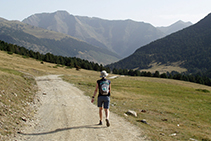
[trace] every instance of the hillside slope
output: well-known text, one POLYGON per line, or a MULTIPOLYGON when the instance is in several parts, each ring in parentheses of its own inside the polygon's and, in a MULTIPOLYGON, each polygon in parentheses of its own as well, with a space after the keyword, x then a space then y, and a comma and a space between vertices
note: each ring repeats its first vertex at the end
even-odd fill
POLYGON ((108 64, 114 61, 115 61, 119 60, 119 56, 111 51, 91 45, 85 42, 64 34, 53 31, 51 31, 36 27, 17 21, 8 21, 4 19, 0 19, 0 40, 10 43, 25 47, 25 48, 42 53, 44 54, 49 52, 55 55, 58 55, 70 57, 77 57, 102 64, 108 64))
POLYGON ((179 66, 188 70, 188 72, 192 72, 205 71, 211 68, 211 39, 210 41, 211 35, 211 14, 210 14, 194 25, 175 33, 170 35, 166 37, 153 42, 136 50, 134 54, 124 59, 110 65, 107 65, 111 68, 122 68, 133 69, 135 68, 140 69, 144 69, 151 68, 152 64, 163 65, 173 65, 175 62, 179 66))
POLYGON ((127 56, 131 54, 139 47, 145 45, 150 42, 166 35, 150 24, 142 22, 137 22, 130 20, 112 20, 114 21, 99 19, 101 18, 94 18, 79 16, 74 16, 65 11, 58 11, 53 13, 42 13, 33 15, 23 20, 23 22, 32 25, 46 29, 55 31, 67 34, 87 42, 88 43, 99 47, 108 49, 116 53, 122 57, 122 58, 127 56))
POLYGON ((144 131, 144 134, 151 140, 169 141, 170 140, 210 140, 211 125, 210 120, 211 115, 210 108, 211 94, 210 96, 211 87, 183 81, 167 79, 144 77, 124 77, 117 75, 109 74, 112 84, 111 112, 117 114, 136 126, 135 128, 131 129, 129 124, 114 114, 110 115, 111 125, 108 129, 104 124, 101 128, 95 126, 98 114, 97 107, 91 104, 90 99, 86 102, 85 100, 81 107, 76 105, 83 99, 87 99, 93 95, 93 88, 96 82, 95 80, 99 79, 99 72, 93 71, 71 69, 67 69, 63 67, 54 67, 57 65, 45 62, 41 63, 35 59, 27 58, 15 54, 11 55, 5 52, 0 51, 0 74, 2 79, 0 79, 0 100, 4 105, 0 104, 0 110, 2 110, 0 114, 0 140, 4 137, 8 138, 10 134, 15 140, 26 140, 40 138, 44 139, 50 137, 51 139, 56 138, 60 135, 61 138, 71 137, 72 136, 82 140, 79 135, 86 133, 84 138, 91 138, 96 134, 96 140, 103 139, 107 140, 120 140, 127 139, 128 135, 132 137, 137 137, 136 133, 141 134, 140 130, 144 131), (70 89, 64 93, 60 93, 65 89, 59 89, 63 83, 60 78, 40 77, 40 76, 52 74, 58 75, 65 74, 62 78, 82 90, 86 96, 79 97, 83 94, 76 92, 78 96, 69 94, 76 89, 71 89, 73 85, 67 84, 65 88, 70 89), (33 102, 28 98, 30 89, 26 87, 29 83, 21 85, 23 82, 27 82, 33 76, 37 78, 40 88, 33 102), (50 112, 50 114, 44 114, 41 120, 36 120, 37 115, 32 118, 33 114, 32 110, 36 101, 38 105, 48 108, 45 113, 50 112), (129 116, 124 116, 128 109, 132 109, 137 112, 138 117, 129 116), (25 111, 23 121, 19 115, 17 117, 17 122, 11 121, 17 114, 20 114, 25 111), (28 130, 22 125, 28 123, 29 130, 28 130), (145 124, 140 121, 145 118, 148 124, 145 124), (12 98, 17 98, 22 101, 18 103, 12 98), (66 99, 61 98, 68 92, 66 99), (50 119, 59 122, 47 122, 50 119), (13 110, 20 106, 20 111, 13 110), (14 75, 22 79, 14 79, 14 75), (84 114, 88 111, 94 114, 84 114), (41 88, 49 87, 45 91, 41 88), (117 76, 116 79, 112 79, 112 76, 117 76), (94 118, 85 118, 92 115, 94 118), (22 93, 24 99, 19 97, 22 93), (48 104, 40 103, 41 102, 49 102, 48 104), (55 114, 59 118, 53 118, 55 114), (17 131, 22 134, 16 135, 17 131), (54 107, 60 109, 58 112, 54 107), (76 118, 81 115, 83 118, 76 118), (84 110, 85 108, 85 112, 77 112, 84 110), (51 102, 51 99, 57 98, 51 102), (68 114, 65 120, 65 114, 68 114), (109 138, 115 136, 115 139, 109 138), (46 95, 42 93, 46 91, 46 95), (89 109, 93 107, 96 109, 89 109), (7 79, 5 79, 5 73, 7 79))

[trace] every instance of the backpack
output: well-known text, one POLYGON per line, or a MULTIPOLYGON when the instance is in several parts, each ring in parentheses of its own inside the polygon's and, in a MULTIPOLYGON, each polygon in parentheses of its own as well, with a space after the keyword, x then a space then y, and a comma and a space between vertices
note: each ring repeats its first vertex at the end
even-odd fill
POLYGON ((105 81, 101 81, 100 84, 100 88, 99 91, 100 89, 100 94, 103 95, 108 95, 109 91, 109 81, 107 80, 105 81))

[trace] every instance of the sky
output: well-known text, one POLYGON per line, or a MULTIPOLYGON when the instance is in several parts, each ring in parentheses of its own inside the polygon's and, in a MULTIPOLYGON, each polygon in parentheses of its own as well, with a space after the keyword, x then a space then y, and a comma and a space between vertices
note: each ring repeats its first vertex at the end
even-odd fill
POLYGON ((95 17, 108 20, 126 20, 128 19, 139 22, 143 22, 152 24, 154 26, 168 26, 180 20, 187 22, 191 22, 194 24, 208 15, 211 11, 211 0, 0 0, 0 17, 9 20, 17 20, 21 21, 26 18, 34 14, 41 13, 51 13, 55 12, 59 10, 65 10, 70 14, 76 16, 82 16, 95 17))

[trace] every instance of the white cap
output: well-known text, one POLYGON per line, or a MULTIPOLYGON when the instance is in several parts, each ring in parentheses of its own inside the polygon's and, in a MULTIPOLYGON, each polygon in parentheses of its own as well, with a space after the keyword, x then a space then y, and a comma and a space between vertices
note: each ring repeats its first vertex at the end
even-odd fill
POLYGON ((102 72, 101 70, 101 73, 100 77, 107 77, 108 75, 108 74, 104 69, 102 72))

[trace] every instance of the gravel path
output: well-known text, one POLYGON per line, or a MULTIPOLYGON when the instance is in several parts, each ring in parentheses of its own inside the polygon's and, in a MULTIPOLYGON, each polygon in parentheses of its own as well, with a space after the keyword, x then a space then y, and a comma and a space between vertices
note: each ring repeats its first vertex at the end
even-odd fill
POLYGON ((117 116, 116 114, 110 113, 110 118, 111 126, 106 128, 105 121, 101 126, 97 124, 99 120, 98 115, 98 109, 96 105, 92 104, 90 98, 82 94, 84 93, 69 83, 64 81, 57 75, 49 75, 47 76, 37 77, 36 80, 38 85, 39 91, 37 95, 39 95, 41 104, 35 116, 35 120, 30 122, 26 128, 21 131, 21 133, 16 136, 16 140, 39 141, 103 141, 140 141, 145 139, 141 130, 127 122, 122 118, 117 116))

